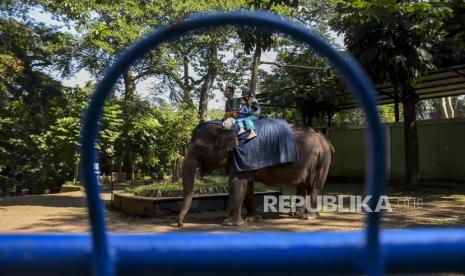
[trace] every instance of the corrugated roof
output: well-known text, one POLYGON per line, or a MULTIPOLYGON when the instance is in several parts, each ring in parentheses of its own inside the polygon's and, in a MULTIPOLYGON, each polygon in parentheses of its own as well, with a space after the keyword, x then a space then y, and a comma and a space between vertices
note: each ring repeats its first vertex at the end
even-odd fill
MULTIPOLYGON (((417 85, 414 87, 419 99, 421 100, 441 97, 454 96, 465 94, 465 64, 459 65, 430 71, 428 74, 421 78, 417 85)), ((378 104, 387 104, 394 103, 394 90, 390 84, 376 86, 379 93, 378 98, 378 104)), ((350 92, 347 90, 347 103, 338 106, 337 109, 345 109, 358 107, 358 105, 350 92)))

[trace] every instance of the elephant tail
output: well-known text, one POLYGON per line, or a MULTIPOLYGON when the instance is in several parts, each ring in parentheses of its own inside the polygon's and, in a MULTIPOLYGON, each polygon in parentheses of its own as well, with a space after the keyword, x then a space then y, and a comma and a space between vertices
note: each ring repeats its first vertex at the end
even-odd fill
POLYGON ((330 148, 331 154, 334 155, 335 154, 335 150, 333 146, 329 140, 330 139, 326 139, 330 148))
POLYGON ((322 134, 323 141, 324 139, 328 145, 329 148, 332 156, 333 155, 335 154, 335 150, 329 139, 326 135, 322 134))
MULTIPOLYGON (((317 132, 321 135, 320 136, 327 144, 330 150, 332 157, 335 153, 335 150, 333 145, 331 143, 329 139, 329 134, 327 129, 326 129, 322 131, 318 130, 317 132)), ((309 129, 313 130, 312 128, 309 129)), ((321 138, 320 141, 321 143, 321 138)))
POLYGON ((309 190, 313 192, 319 193, 325 184, 328 174, 332 158, 335 151, 334 148, 327 138, 322 134, 320 142, 321 147, 321 151, 318 155, 317 159, 314 166, 313 175, 311 175, 309 179, 311 189, 309 190), (327 147, 323 144, 325 140, 327 147))

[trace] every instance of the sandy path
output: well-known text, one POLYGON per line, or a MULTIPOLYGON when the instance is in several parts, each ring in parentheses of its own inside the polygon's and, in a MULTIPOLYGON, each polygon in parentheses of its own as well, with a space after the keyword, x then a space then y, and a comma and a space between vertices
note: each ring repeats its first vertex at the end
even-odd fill
MULTIPOLYGON (((77 232, 88 231, 89 226, 88 222, 85 198, 83 192, 69 192, 50 195, 28 196, 4 198, 0 200, 0 232, 77 232)), ((355 214, 335 220, 332 214, 326 214, 317 222, 300 220, 284 215, 270 215, 265 217, 265 222, 246 225, 241 227, 223 227, 219 224, 225 216, 225 212, 190 213, 183 231, 262 231, 266 230, 275 231, 288 231, 327 230, 360 229, 361 225, 361 215, 355 214)), ((142 232, 155 232, 180 231, 175 225, 175 217, 171 216, 160 218, 143 218, 134 217, 110 210, 107 214, 107 220, 110 230, 121 232, 133 231, 142 232)), ((109 200, 109 194, 103 194, 104 200, 109 200)))
MULTIPOLYGON (((175 216, 170 216, 158 218, 142 218, 134 217, 110 210, 107 214, 107 223, 111 231, 124 232, 157 232, 180 231, 326 231, 356 230, 363 228, 363 213, 335 213, 323 212, 320 220, 299 220, 287 215, 266 214, 264 222, 245 225, 240 227, 224 227, 220 225, 225 216, 225 212, 207 212, 190 214, 183 229, 177 229, 175 222, 175 216)), ((88 231, 89 227, 84 195, 81 191, 48 195, 28 196, 0 198, 0 232, 81 232, 88 231)), ((406 197, 390 197, 395 212, 386 214, 383 220, 384 227, 388 227, 445 226, 465 226, 465 196, 460 192, 449 191, 446 193, 425 197, 423 208, 404 208, 395 206, 406 197)), ((101 195, 108 202, 110 195, 106 193, 101 195)))

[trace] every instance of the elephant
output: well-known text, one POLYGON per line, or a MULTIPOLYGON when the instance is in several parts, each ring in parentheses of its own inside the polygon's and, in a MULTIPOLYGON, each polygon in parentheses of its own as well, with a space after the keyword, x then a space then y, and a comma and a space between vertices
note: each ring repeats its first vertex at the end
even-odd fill
MULTIPOLYGON (((246 222, 261 221, 261 216, 256 213, 253 185, 253 181, 258 181, 270 186, 278 187, 285 186, 296 186, 297 194, 305 198, 309 194, 312 210, 316 207, 318 195, 324 186, 328 173, 334 148, 323 134, 311 128, 292 127, 296 141, 299 158, 295 163, 282 164, 251 171, 237 172, 232 168, 233 158, 232 150, 238 145, 236 133, 217 124, 202 123, 193 130, 191 140, 187 145, 182 165, 183 201, 177 220, 179 227, 183 226, 183 222, 191 206, 196 170, 200 168, 201 172, 224 168, 229 172, 229 216, 224 220, 223 225, 240 225, 246 222), (242 219, 241 211, 243 204, 247 212, 246 220, 242 219)), ((303 219, 319 218, 319 212, 308 213, 304 208, 296 209, 297 216, 303 219)))

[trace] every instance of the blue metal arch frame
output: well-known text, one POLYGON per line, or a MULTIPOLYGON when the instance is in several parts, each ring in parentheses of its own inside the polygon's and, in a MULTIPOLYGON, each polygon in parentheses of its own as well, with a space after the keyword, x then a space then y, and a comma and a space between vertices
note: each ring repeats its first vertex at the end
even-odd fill
MULTIPOLYGON (((385 143, 375 101, 376 90, 364 71, 354 59, 348 56, 344 56, 335 50, 318 35, 303 26, 269 13, 261 12, 242 12, 224 13, 220 12, 211 14, 202 14, 179 22, 165 28, 160 28, 139 41, 119 56, 113 65, 109 68, 95 90, 83 121, 81 155, 83 174, 83 179, 85 186, 92 229, 95 263, 95 271, 97 275, 109 275, 114 274, 104 219, 104 211, 102 202, 99 197, 98 178, 94 172, 93 166, 97 156, 94 142, 98 137, 99 120, 103 111, 104 102, 109 96, 116 81, 129 67, 132 63, 162 43, 178 38, 195 30, 206 30, 228 25, 241 26, 255 26, 283 33, 311 46, 331 63, 341 75, 356 97, 366 113, 368 120, 368 156, 366 182, 366 193, 373 196, 369 203, 370 208, 375 209, 378 200, 382 192, 385 180, 385 143)), ((368 213, 367 223, 365 255, 367 267, 365 271, 370 274, 375 275, 382 273, 382 267, 379 251, 379 227, 380 213, 368 213)))

